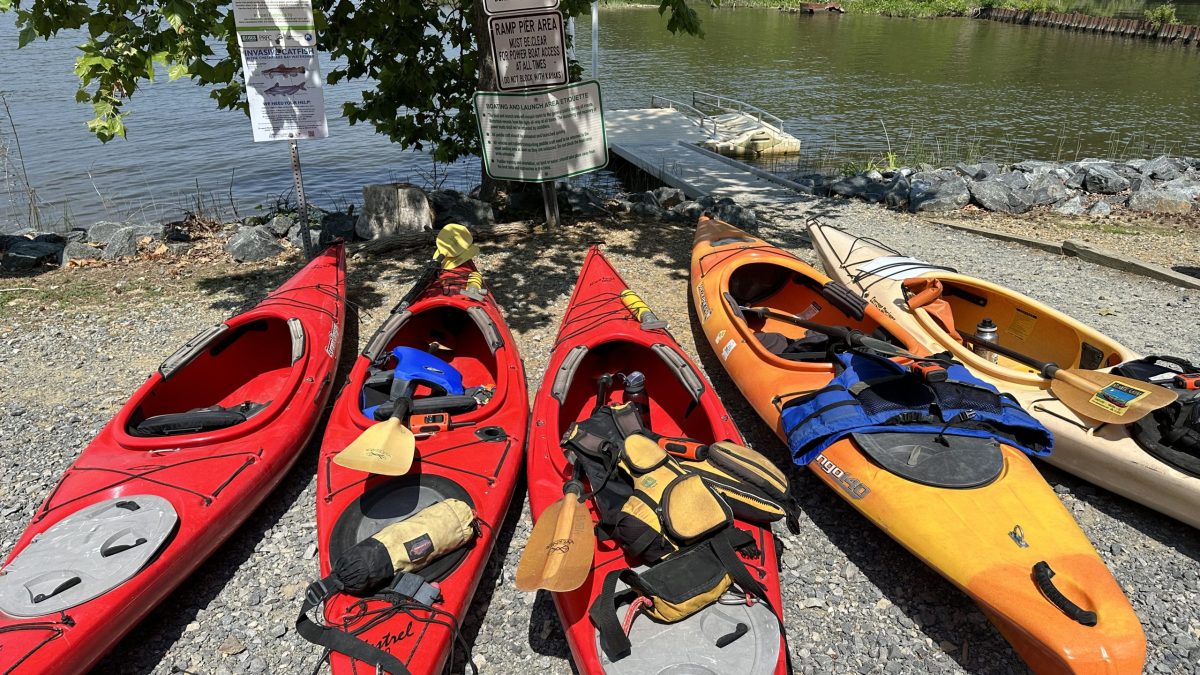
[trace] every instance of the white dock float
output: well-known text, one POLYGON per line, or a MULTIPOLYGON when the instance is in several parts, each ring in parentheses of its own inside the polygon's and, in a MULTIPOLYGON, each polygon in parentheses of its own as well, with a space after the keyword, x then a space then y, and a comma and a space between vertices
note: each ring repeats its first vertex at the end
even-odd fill
POLYGON ((794 202, 800 195, 791 182, 738 161, 698 147, 707 137, 682 113, 670 109, 605 110, 606 134, 610 151, 669 186, 679 188, 691 199, 709 195, 750 202, 794 202))

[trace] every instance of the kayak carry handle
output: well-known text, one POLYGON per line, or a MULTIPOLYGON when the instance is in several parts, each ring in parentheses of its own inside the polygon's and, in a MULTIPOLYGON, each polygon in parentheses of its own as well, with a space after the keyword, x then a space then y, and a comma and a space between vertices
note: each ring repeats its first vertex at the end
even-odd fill
POLYGON ((1080 608, 1053 585, 1052 578, 1055 574, 1046 561, 1040 561, 1033 566, 1033 573, 1034 579, 1040 591, 1058 608, 1071 619, 1083 625, 1091 627, 1097 625, 1097 613, 1080 608))

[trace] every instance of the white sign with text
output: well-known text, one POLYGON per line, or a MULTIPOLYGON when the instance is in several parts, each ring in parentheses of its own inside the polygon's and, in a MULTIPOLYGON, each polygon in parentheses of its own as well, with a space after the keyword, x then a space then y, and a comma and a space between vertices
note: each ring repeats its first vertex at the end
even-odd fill
POLYGON ((608 151, 604 127, 600 87, 597 81, 588 81, 533 93, 477 92, 474 97, 485 170, 494 179, 545 182, 593 171, 607 165, 608 151))
POLYGON ((317 51, 312 35, 298 34, 286 34, 276 43, 261 41, 242 42, 242 57, 254 142, 324 138, 329 135, 317 51))
POLYGON ((233 7, 236 27, 240 31, 248 31, 275 28, 289 28, 297 30, 313 30, 315 26, 311 0, 234 0, 233 7))
POLYGON ((484 0, 484 8, 486 13, 490 15, 508 13, 528 12, 546 9, 557 9, 559 5, 559 0, 484 0))
POLYGON ((493 55, 495 59, 498 89, 508 91, 537 87, 548 87, 566 84, 568 80, 567 60, 562 16, 560 12, 552 11, 513 16, 498 16, 489 18, 489 26, 493 55))

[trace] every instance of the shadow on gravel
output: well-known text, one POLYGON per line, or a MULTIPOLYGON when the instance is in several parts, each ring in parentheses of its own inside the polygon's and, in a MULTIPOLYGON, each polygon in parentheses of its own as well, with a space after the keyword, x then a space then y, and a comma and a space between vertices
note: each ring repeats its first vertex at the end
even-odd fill
MULTIPOLYGON (((233 313, 245 311, 259 302, 303 267, 306 262, 298 255, 289 265, 252 270, 240 273, 212 277, 196 281, 196 288, 206 294, 217 296, 209 307, 233 313)), ((366 283, 378 281, 384 273, 394 271, 398 265, 391 258, 365 258, 347 261, 347 300, 369 311, 380 307, 385 300, 385 296, 369 287, 366 283)))
MULTIPOLYGON (((321 418, 310 440, 287 475, 245 522, 171 594, 136 626, 93 668, 95 673, 152 673, 164 659, 167 652, 178 641, 201 608, 209 607, 238 571, 253 554, 256 546, 265 536, 294 506, 315 479, 321 442, 327 421, 341 382, 347 378, 357 353, 358 329, 357 313, 349 307, 345 322, 346 326, 332 393, 321 414, 321 418)), ((285 602, 292 603, 294 598, 285 598, 285 602)))
POLYGON ((1181 265, 1172 266, 1173 271, 1183 274, 1198 278, 1200 278, 1200 267, 1181 265))
MULTIPOLYGON (((871 524, 810 471, 794 465, 787 447, 761 419, 741 394, 709 346, 693 305, 689 302, 690 325, 701 365, 716 392, 749 442, 780 467, 791 467, 792 494, 797 498, 803 513, 823 534, 899 612, 898 621, 908 620, 932 641, 934 651, 943 641, 955 645, 956 649, 948 655, 965 669, 977 673, 1026 672, 1026 667, 1004 639, 988 622, 972 600, 871 524)), ((787 604, 788 596, 806 598, 811 593, 790 587, 784 583, 785 616, 814 611, 787 604)), ((806 646, 817 652, 802 634, 788 636, 790 648, 796 650, 806 646)), ((848 576, 841 570, 818 570, 844 580, 848 576)), ((806 550, 794 550, 803 562, 807 557, 806 550)))
MULTIPOLYGON (((1042 462, 1034 462, 1051 487, 1064 486, 1077 498, 1114 519, 1128 525, 1149 538, 1200 563, 1200 540, 1196 539, 1194 529, 1187 525, 1161 513, 1097 486, 1042 462)), ((1108 544, 1097 542, 1097 546, 1102 549, 1109 548, 1108 544)))
POLYGON ((567 640, 550 592, 541 589, 537 594, 531 610, 528 634, 529 645, 535 653, 565 660, 569 664, 573 672, 579 672, 571 656, 567 640))
MULTIPOLYGON (((499 584, 505 582, 501 577, 506 559, 516 527, 521 518, 527 486, 523 471, 514 489, 514 496, 504 517, 497 530, 494 545, 471 602, 460 625, 460 633, 465 644, 473 648, 499 584)), ((461 648, 456 643, 452 657, 452 662, 456 667, 449 672, 461 673, 466 670, 465 664, 467 659, 461 648)), ((520 461, 524 461, 522 453, 520 461)))

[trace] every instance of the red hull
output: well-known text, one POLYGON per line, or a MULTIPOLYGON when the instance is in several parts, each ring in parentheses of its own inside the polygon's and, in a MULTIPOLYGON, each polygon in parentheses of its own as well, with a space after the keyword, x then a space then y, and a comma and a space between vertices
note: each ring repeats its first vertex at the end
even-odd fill
POLYGON ((180 518, 177 532, 140 573, 103 595, 57 615, 23 620, 0 613, 0 644, 0 672, 63 674, 86 671, 207 558, 256 508, 286 474, 313 433, 331 389, 340 346, 345 286, 343 249, 340 244, 325 251, 256 307, 227 321, 228 331, 215 337, 167 379, 156 370, 63 475, 41 506, 5 563, 22 551, 32 538, 78 510, 115 497, 148 494, 168 499, 180 518), (227 406, 249 400, 272 402, 265 410, 240 424, 220 430, 167 437, 133 437, 125 431, 136 414, 174 412, 216 404, 227 406), (293 351, 287 321, 298 318, 305 334, 301 355, 293 351), (239 328, 253 322, 261 328, 229 341, 239 328), (228 374, 224 383, 214 379, 228 374))
MULTIPOLYGON (((625 308, 618 294, 629 286, 594 246, 585 260, 558 334, 542 385, 535 399, 527 465, 531 508, 535 521, 548 506, 562 497, 562 488, 572 473, 559 442, 568 425, 589 415, 596 401, 595 377, 604 372, 644 371, 650 400, 650 427, 662 434, 687 436, 707 442, 726 439, 741 443, 744 439, 702 374, 666 330, 644 330, 625 308), (704 384, 697 408, 687 415, 692 399, 658 353, 650 348, 662 344, 704 384), (580 364, 562 404, 552 394, 554 381, 572 348, 585 346, 590 351, 580 364)), ((609 572, 629 567, 630 562, 612 541, 599 543, 590 575, 577 591, 552 595, 578 670, 584 673, 602 673, 594 628, 586 612, 600 592, 603 579, 609 572)), ((758 559, 747 561, 766 587, 773 607, 781 607, 776 545, 770 530, 739 521, 736 526, 753 534, 762 553, 758 559)), ((786 672, 786 649, 781 640, 777 673, 786 672)), ((621 399, 610 396, 610 402, 621 399)))
MULTIPOLYGON (((517 348, 490 293, 480 302, 459 293, 466 275, 475 268, 469 264, 444 272, 406 309, 413 314, 402 321, 395 312, 368 343, 367 350, 382 354, 401 344, 424 349, 437 332, 439 342, 449 338, 455 346, 448 361, 463 375, 464 386, 495 385, 495 396, 485 405, 469 413, 453 416, 454 422, 476 422, 472 426, 441 432, 417 441, 416 459, 408 475, 437 475, 458 483, 469 495, 484 526, 462 563, 439 584, 443 600, 436 606, 461 621, 469 607, 513 495, 521 467, 529 414, 525 373, 517 348), (487 338, 467 312, 471 307, 484 310, 502 344, 492 351, 487 338), (502 427, 508 440, 483 442, 474 433, 487 426, 502 427)), ((331 573, 329 542, 335 523, 346 508, 369 490, 396 478, 365 474, 336 465, 331 459, 374 422, 362 414, 359 397, 372 358, 365 354, 358 357, 347 385, 336 402, 324 438, 318 466, 317 521, 322 576, 331 573)), ((446 627, 414 620, 400 613, 361 634, 360 638, 383 647, 404 662, 413 674, 440 673, 450 653, 452 634, 446 627)), ((349 607, 358 599, 339 594, 326 603, 325 618, 330 625, 341 625, 349 607)), ((375 668, 336 653, 331 656, 333 673, 373 672, 375 668)), ((345 628, 352 631, 359 624, 350 621, 345 628)), ((384 604, 372 601, 373 608, 384 604)))

